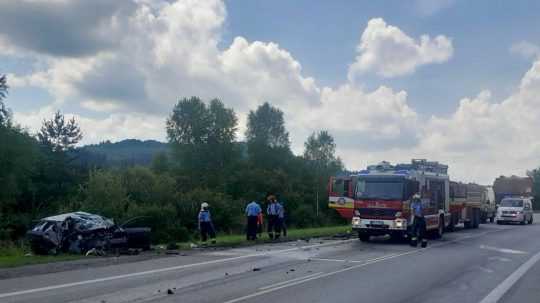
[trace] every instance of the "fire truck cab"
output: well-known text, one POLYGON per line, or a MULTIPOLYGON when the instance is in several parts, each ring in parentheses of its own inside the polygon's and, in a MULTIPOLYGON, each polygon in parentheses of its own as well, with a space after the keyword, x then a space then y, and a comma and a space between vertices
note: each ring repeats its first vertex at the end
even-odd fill
MULTIPOLYGON (((449 178, 447 174, 447 166, 422 159, 413 159, 410 164, 402 164, 392 165, 387 162, 369 166, 364 170, 350 176, 347 180, 350 184, 347 197, 331 197, 330 200, 343 201, 344 210, 349 209, 352 213, 352 227, 362 241, 369 241, 371 236, 388 235, 394 238, 410 237, 412 222, 410 207, 410 200, 415 193, 420 193, 423 204, 427 230, 437 236, 442 236, 443 232, 449 221, 449 178)), ((348 215, 347 211, 339 211, 343 215, 348 215)), ((334 191, 332 187, 331 196, 334 191)))

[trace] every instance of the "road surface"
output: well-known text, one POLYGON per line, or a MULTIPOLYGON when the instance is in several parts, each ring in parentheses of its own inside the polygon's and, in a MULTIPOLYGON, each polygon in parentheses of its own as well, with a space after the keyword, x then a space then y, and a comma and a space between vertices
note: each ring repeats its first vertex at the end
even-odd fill
MULTIPOLYGON (((455 302, 540 302, 540 228, 540 224, 522 226, 486 224, 477 229, 445 233, 443 240, 433 240, 427 249, 412 248, 407 245, 376 239, 370 243, 362 243, 356 239, 345 240, 301 241, 227 250, 206 251, 138 262, 90 268, 0 280, 0 302, 96 302, 100 303, 125 302, 256 302, 260 303, 269 302, 455 302)), ((540 222, 540 216, 536 216, 536 222, 540 222)))

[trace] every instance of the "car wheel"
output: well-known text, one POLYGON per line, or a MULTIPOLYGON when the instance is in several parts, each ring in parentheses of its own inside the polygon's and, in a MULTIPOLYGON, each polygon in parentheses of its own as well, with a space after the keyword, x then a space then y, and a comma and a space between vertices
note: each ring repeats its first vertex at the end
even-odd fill
POLYGON ((359 233, 359 235, 358 235, 361 242, 369 242, 370 238, 370 235, 369 234, 359 233))

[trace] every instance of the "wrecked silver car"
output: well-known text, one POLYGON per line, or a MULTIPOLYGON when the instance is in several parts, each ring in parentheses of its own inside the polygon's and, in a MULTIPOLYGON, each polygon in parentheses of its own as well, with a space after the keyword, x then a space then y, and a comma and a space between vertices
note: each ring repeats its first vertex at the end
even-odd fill
POLYGON ((113 220, 94 214, 83 212, 72 212, 44 218, 31 230, 26 233, 30 243, 32 251, 37 254, 55 254, 61 252, 79 253, 98 252, 102 253, 112 250, 119 250, 131 248, 146 249, 150 249, 150 228, 124 228, 115 224, 113 220))

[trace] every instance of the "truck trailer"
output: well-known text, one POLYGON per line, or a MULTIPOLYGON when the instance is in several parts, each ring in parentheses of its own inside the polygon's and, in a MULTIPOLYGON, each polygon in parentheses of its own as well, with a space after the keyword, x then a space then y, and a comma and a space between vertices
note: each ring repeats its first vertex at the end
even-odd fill
POLYGON ((532 195, 533 180, 529 177, 525 177, 511 176, 510 177, 500 176, 494 181, 493 188, 495 196, 495 200, 497 205, 501 202, 502 199, 509 197, 531 197, 532 195))

